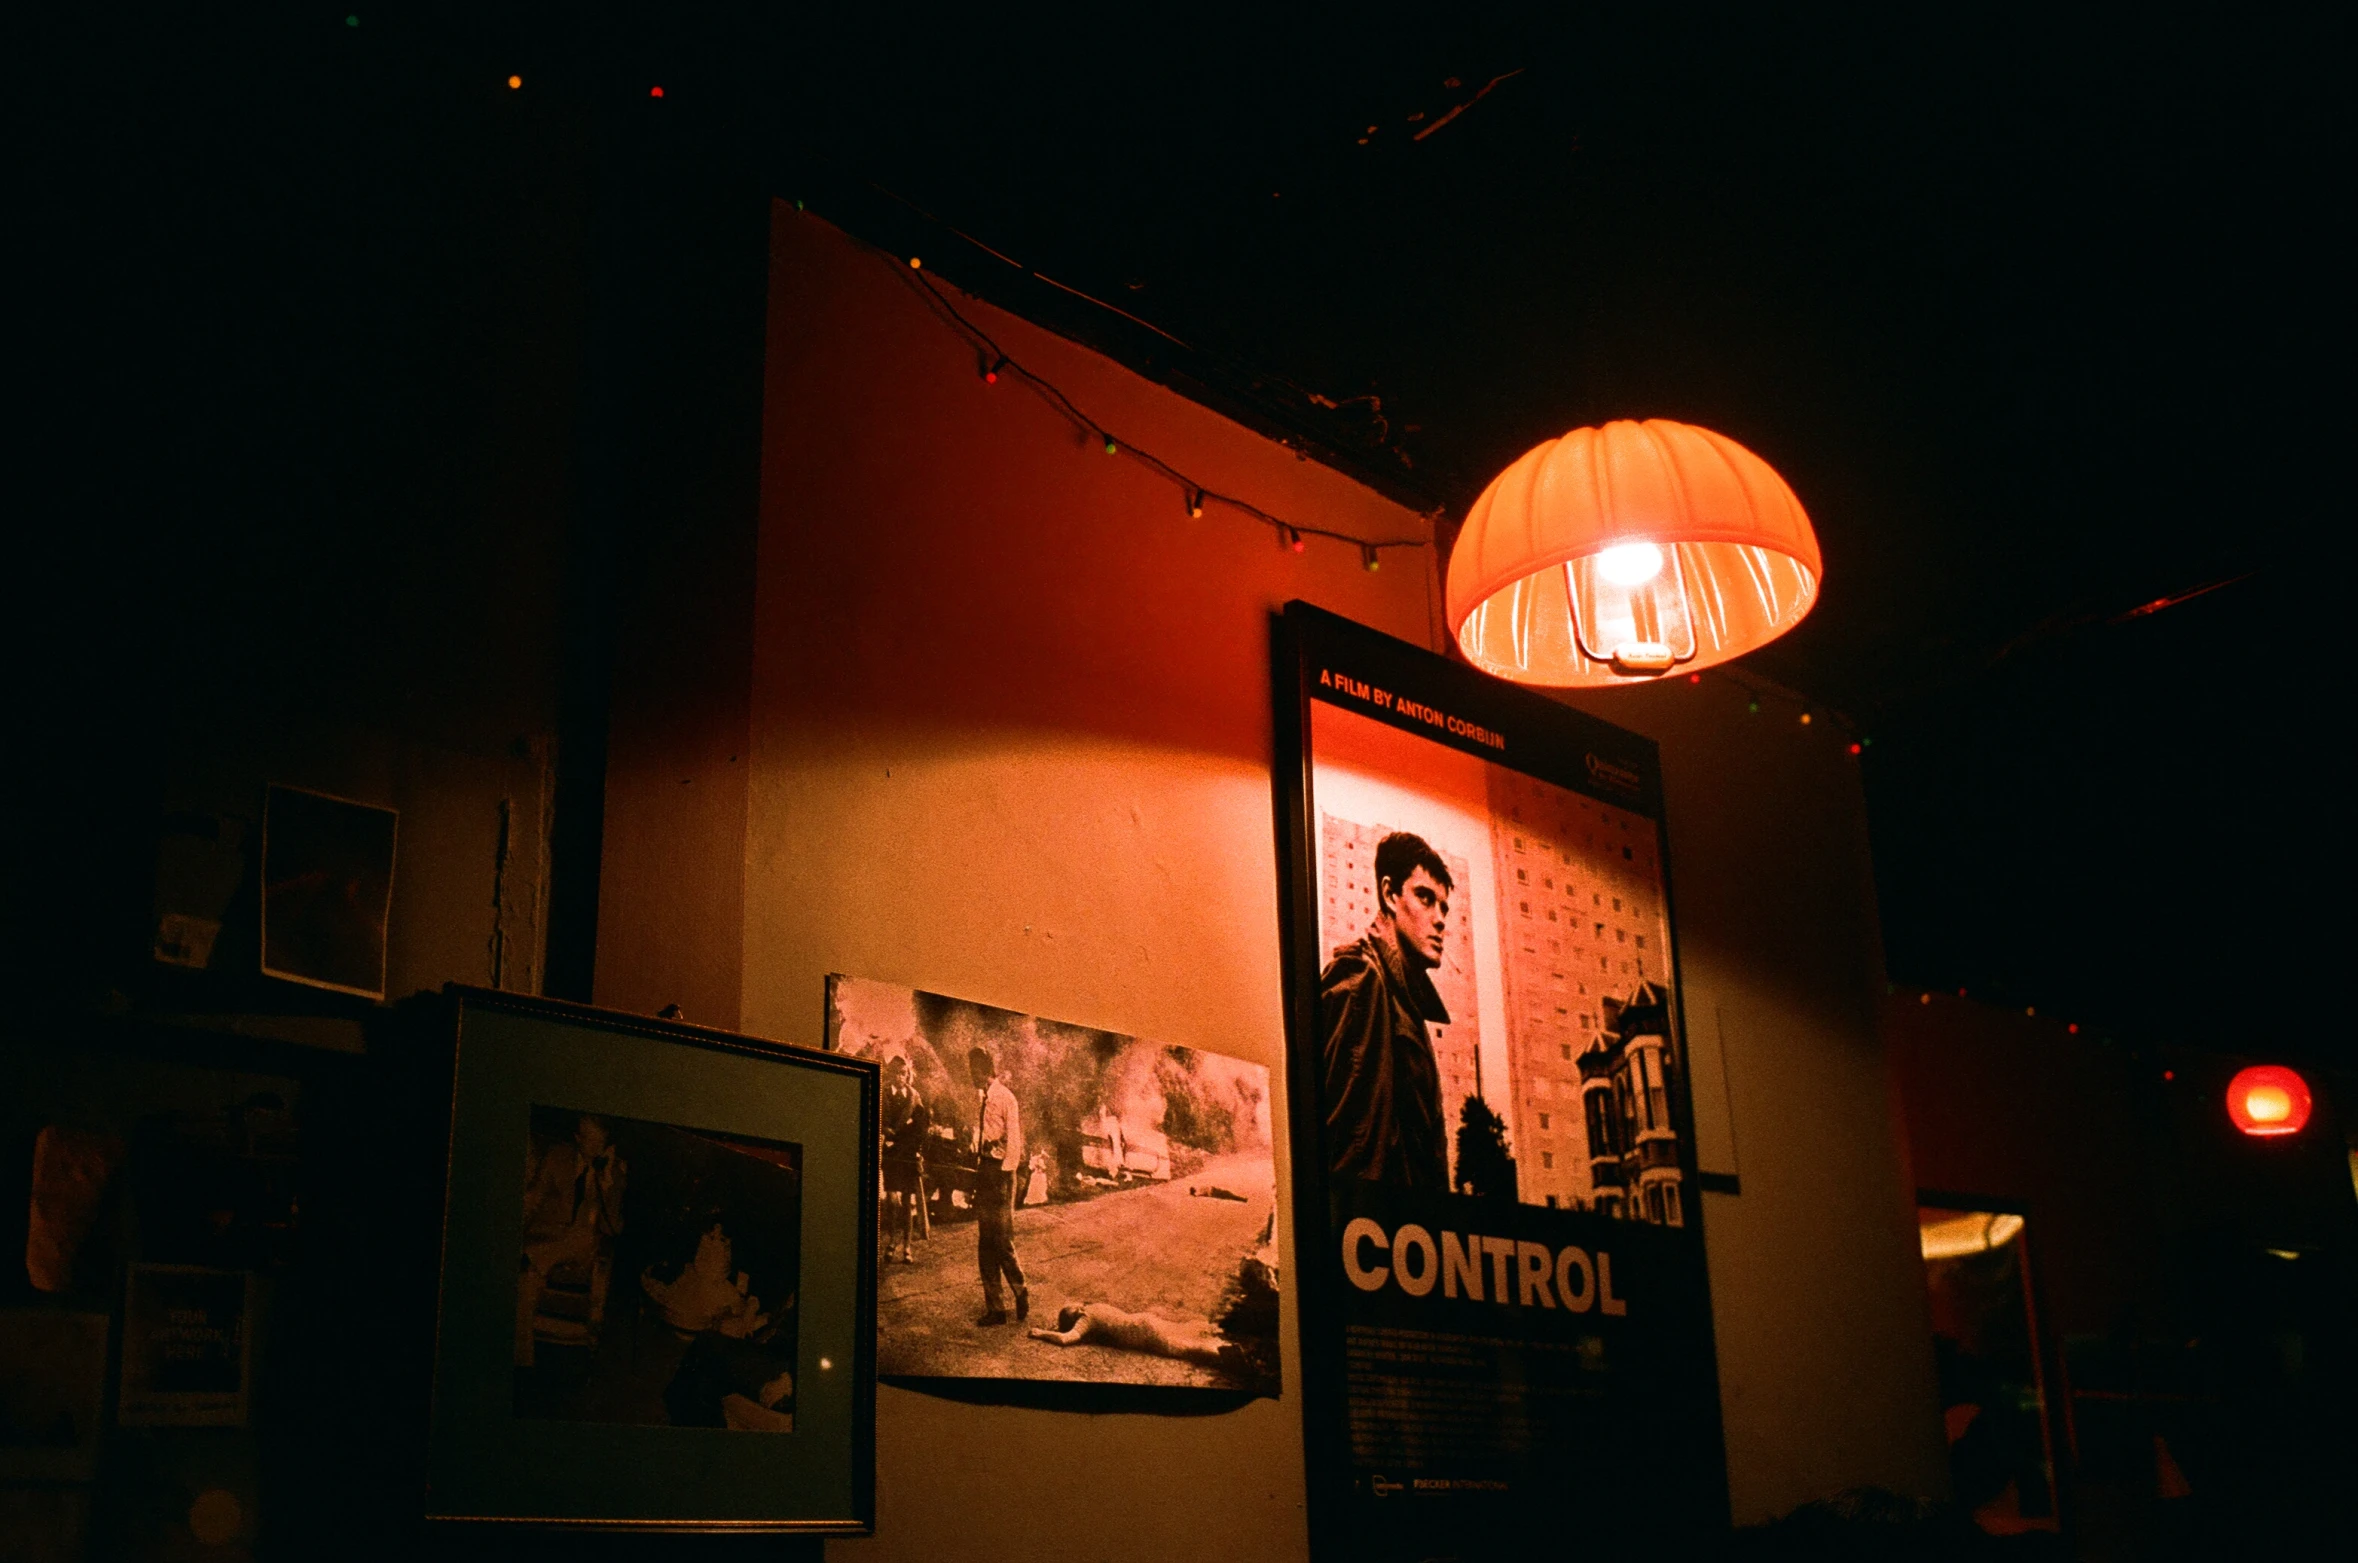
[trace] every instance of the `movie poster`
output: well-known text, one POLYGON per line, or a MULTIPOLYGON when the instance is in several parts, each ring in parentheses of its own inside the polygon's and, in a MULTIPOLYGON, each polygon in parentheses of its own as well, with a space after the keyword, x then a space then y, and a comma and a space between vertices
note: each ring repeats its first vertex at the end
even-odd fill
POLYGON ((1282 803, 1287 869, 1289 1021, 1309 1432, 1318 1535, 1387 1556, 1450 1557, 1519 1533, 1566 1548, 1643 1546, 1726 1523, 1725 1477, 1656 756, 1651 743, 1539 696, 1295 603, 1279 634, 1278 708, 1302 763, 1282 803))
POLYGON ((881 1376, 905 1379, 989 1379, 1212 1390, 1275 1398, 1281 1384, 1270 1079, 1259 1064, 875 981, 835 975, 828 980, 828 1047, 883 1064, 877 1369, 881 1376))

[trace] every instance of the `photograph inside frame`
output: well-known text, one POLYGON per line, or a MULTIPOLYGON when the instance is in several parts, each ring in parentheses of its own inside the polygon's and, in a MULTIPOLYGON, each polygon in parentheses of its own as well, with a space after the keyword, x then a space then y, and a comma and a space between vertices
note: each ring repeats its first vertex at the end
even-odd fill
POLYGON ((523 1238, 516 1304, 514 1414, 520 1418, 791 1433, 794 1426, 803 1152, 796 1145, 534 1104, 523 1167, 523 1238))
POLYGON ((1656 825, 1649 817, 1434 742, 1325 701, 1310 702, 1319 939, 1320 1071, 1331 1173, 1418 1190, 1496 1198, 1672 1227, 1684 1225, 1691 1195, 1683 1183, 1674 1091, 1679 1070, 1669 932, 1656 825), (1420 1029, 1430 1050, 1383 1047, 1387 1035, 1420 1029), (1437 1071, 1437 1081, 1394 1078, 1402 1064, 1437 1071))
POLYGON ((828 1045, 883 1064, 878 1352, 879 1374, 1218 1389, 1274 1397, 1280 1388, 1274 1162, 1268 1070, 1259 1064, 875 981, 835 975, 829 979, 828 1045))

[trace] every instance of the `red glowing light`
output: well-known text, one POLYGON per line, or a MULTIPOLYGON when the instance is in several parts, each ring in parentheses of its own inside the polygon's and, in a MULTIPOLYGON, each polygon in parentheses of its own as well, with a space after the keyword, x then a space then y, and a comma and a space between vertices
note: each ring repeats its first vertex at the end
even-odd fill
POLYGON ((1856 741, 1848 745, 1848 752, 1854 756, 1859 756, 1862 752, 1862 745, 1856 741))
POLYGON ((1692 685, 1699 685, 1702 680, 1700 673, 1691 673, 1688 678, 1688 682, 1692 685))
POLYGON ((2235 1074, 2227 1090, 2227 1109, 2231 1120, 2242 1133, 2256 1137, 2274 1137, 2295 1134, 2308 1122, 2313 1103, 2309 1087, 2298 1073, 2282 1066, 2258 1064, 2235 1074))
POLYGON ((659 84, 651 87, 650 92, 650 97, 658 99, 664 97, 664 90, 659 84))
POLYGON ((2072 1023, 2067 1026, 2067 1033, 2076 1035, 2079 1029, 2077 1023, 2072 1023))

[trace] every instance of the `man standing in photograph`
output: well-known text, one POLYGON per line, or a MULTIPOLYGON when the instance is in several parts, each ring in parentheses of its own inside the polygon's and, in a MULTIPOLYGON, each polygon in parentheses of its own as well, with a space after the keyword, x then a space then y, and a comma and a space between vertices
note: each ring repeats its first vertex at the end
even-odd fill
POLYGON ((1320 978, 1322 1096, 1332 1172, 1420 1191, 1448 1192, 1446 1125, 1441 1099, 1439 1069, 1425 1026, 1451 1021, 1429 974, 1442 958, 1453 880, 1438 853, 1418 835, 1396 831, 1380 840, 1373 860, 1378 914, 1361 938, 1336 952, 1320 978))
POLYGON ((1016 1320, 1028 1319, 1029 1297, 1024 1275, 1013 1248, 1014 1195, 1017 1175, 1024 1162, 1023 1134, 1017 1098, 997 1076, 994 1058, 979 1045, 968 1052, 970 1077, 979 1095, 975 1148, 977 1155, 975 1195, 978 1218, 978 1260, 986 1307, 978 1323, 983 1326, 1003 1325, 1010 1319, 1001 1299, 1001 1275, 1013 1289, 1016 1320))

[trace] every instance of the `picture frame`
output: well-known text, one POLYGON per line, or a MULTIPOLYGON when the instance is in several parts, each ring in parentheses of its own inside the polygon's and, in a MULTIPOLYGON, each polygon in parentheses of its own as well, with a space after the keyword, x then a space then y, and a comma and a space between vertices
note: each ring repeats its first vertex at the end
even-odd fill
POLYGON ((862 1535, 873 1531, 878 1066, 864 1060, 680 1023, 455 985, 444 993, 450 1086, 425 1477, 428 1523, 862 1535))
POLYGON ((1277 807, 1306 1458, 1313 1551, 1402 1560, 1456 1552, 1466 1535, 1562 1547, 1567 1514, 1592 1550, 1683 1552, 1726 1524, 1729 1503, 1659 752, 1648 738, 1297 601, 1272 618, 1277 807))
MULTIPOLYGON (((266 786, 261 849, 260 969, 267 978, 381 1001, 386 996, 389 930, 399 817, 395 809, 272 781, 266 786)), ((210 965, 211 934, 178 927, 172 948, 159 944, 167 964, 210 965)))

